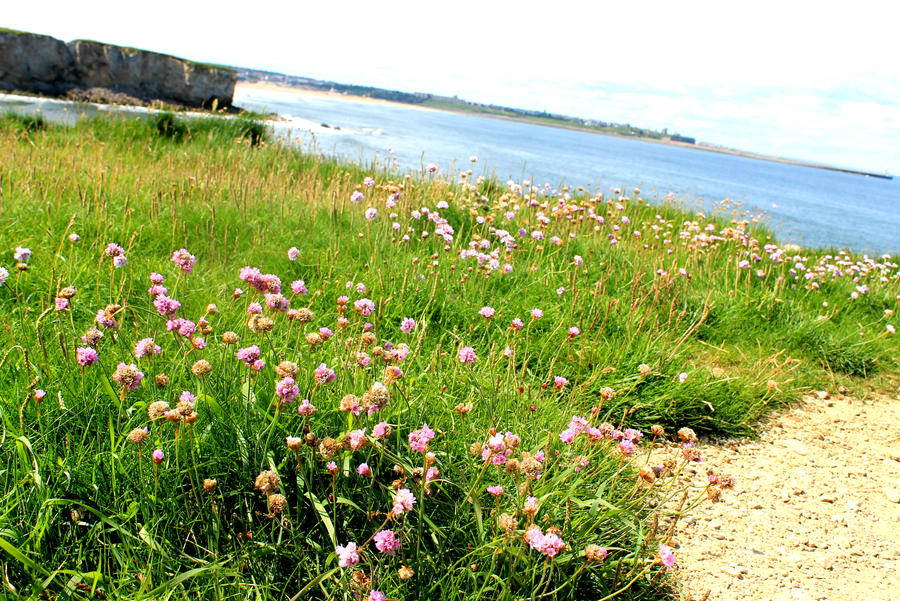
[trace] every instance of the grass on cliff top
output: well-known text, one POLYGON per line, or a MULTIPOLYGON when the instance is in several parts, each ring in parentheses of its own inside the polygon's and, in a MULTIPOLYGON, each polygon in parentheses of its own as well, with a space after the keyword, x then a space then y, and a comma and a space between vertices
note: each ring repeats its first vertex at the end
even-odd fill
POLYGON ((479 178, 476 173, 407 175, 376 166, 349 165, 268 142, 257 124, 236 119, 185 120, 160 115, 151 119, 96 119, 65 127, 34 127, 18 116, 0 119, 0 266, 10 272, 0 290, 0 408, 2 412, 0 544, 9 557, 3 585, 23 596, 194 599, 306 598, 389 599, 650 599, 675 594, 662 562, 677 525, 660 500, 716 498, 729 483, 715 465, 709 490, 682 491, 671 476, 698 453, 688 444, 659 467, 646 464, 655 424, 671 433, 684 426, 716 437, 748 434, 759 417, 817 388, 895 386, 898 353, 893 330, 900 289, 896 260, 781 247, 752 215, 724 204, 712 216, 689 212, 671 198, 649 203, 638 192, 566 190, 479 178), (91 327, 101 329, 96 362, 85 360, 91 327), (150 273, 163 275, 166 292, 151 288, 150 273), (416 497, 415 506, 403 508, 401 490, 416 497))

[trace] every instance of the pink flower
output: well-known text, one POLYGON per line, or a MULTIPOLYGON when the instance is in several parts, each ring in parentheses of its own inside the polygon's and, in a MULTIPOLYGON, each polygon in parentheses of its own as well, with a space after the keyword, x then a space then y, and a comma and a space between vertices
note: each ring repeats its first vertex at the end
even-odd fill
POLYGON ((367 298, 363 298, 354 302, 354 307, 357 312, 364 316, 370 315, 375 309, 375 305, 373 301, 367 298))
POLYGON ((317 383, 322 384, 330 383, 336 379, 336 375, 334 371, 328 367, 325 363, 321 363, 314 371, 314 378, 317 383))
POLYGON ((326 469, 328 470, 331 475, 336 475, 338 471, 337 463, 333 461, 329 461, 326 465, 326 469))
POLYGON ((657 557, 657 561, 667 568, 672 568, 675 564, 675 557, 671 550, 671 548, 665 545, 660 543, 657 557))
POLYGON ((365 212, 365 218, 369 221, 376 219, 378 215, 378 210, 373 207, 369 207, 365 212))
POLYGON ((511 328, 515 331, 517 331, 521 330, 524 326, 524 324, 520 318, 517 317, 512 320, 511 324, 511 328))
POLYGON ((372 432, 372 436, 376 439, 382 439, 386 438, 390 435, 391 431, 391 427, 385 420, 375 425, 372 432))
POLYGON ((149 278, 152 284, 157 285, 162 285, 164 282, 164 277, 160 274, 155 272, 151 272, 149 278))
POLYGON ((257 314, 262 313, 262 305, 258 302, 252 302, 248 305, 247 312, 249 314, 257 314))
POLYGON ((239 349, 236 353, 236 358, 244 362, 248 366, 250 366, 261 357, 261 352, 258 346, 254 345, 249 347, 239 349))
POLYGON ((308 295, 308 290, 303 280, 297 280, 293 282, 292 281, 291 286, 292 292, 297 295, 308 295))
POLYGON ((533 308, 531 312, 532 319, 536 320, 542 318, 544 314, 542 310, 538 308, 533 308))
POLYGON ((275 393, 280 399, 280 403, 292 403, 299 395, 299 388, 295 383, 294 379, 290 377, 286 377, 278 382, 277 381, 275 387, 275 393))
POLYGON ((259 360, 254 361, 251 367, 253 370, 258 372, 262 370, 265 366, 265 361, 261 359, 257 359, 259 360))
POLYGON ((580 335, 581 332, 579 328, 575 326, 573 326, 569 328, 568 333, 568 338, 573 338, 579 335, 580 335))
POLYGON ((306 417, 310 416, 316 412, 316 407, 312 405, 308 399, 303 399, 298 407, 298 413, 306 417))
POLYGON ((374 536, 375 547, 381 552, 387 555, 394 555, 400 547, 400 541, 392 530, 387 529, 377 532, 374 536))
POLYGON ((319 334, 323 341, 324 341, 333 336, 333 332, 330 328, 326 327, 320 327, 319 330, 319 334))
POLYGON ((412 450, 424 453, 429 441, 434 438, 435 432, 428 427, 427 423, 424 423, 422 428, 409 433, 408 438, 410 446, 412 450))
POLYGON ((503 493, 503 487, 500 485, 491 485, 486 488, 488 493, 495 497, 500 497, 503 493))
POLYGON ((121 268, 128 264, 127 258, 123 255, 120 255, 113 257, 113 264, 116 269, 121 268))
POLYGON ((575 255, 573 259, 575 266, 579 266, 583 265, 583 258, 579 255, 575 255))
POLYGON ((380 591, 376 590, 371 590, 367 596, 366 601, 387 601, 386 595, 380 591))
POLYGON ((161 347, 154 342, 153 338, 144 338, 137 342, 135 346, 134 354, 136 358, 141 358, 146 355, 158 355, 161 351, 161 347))
POLYGON ((174 252, 171 259, 173 263, 174 263, 186 273, 192 273, 192 268, 197 258, 187 250, 183 248, 174 252))
POLYGON ((408 333, 412 332, 416 325, 416 323, 414 319, 406 317, 401 320, 400 328, 402 332, 409 334, 408 333))
POLYGON ((65 298, 57 297, 55 300, 55 307, 57 311, 62 311, 67 309, 69 305, 69 301, 65 298))
POLYGON ((679 383, 683 383, 687 380, 688 376, 689 375, 685 372, 681 372, 678 377, 679 383))
POLYGON ((360 201, 364 199, 364 196, 362 192, 358 191, 354 191, 351 195, 350 199, 354 204, 358 204, 360 201))
POLYGON ((152 455, 152 459, 155 464, 160 464, 164 457, 164 452, 158 448, 153 451, 152 455))
POLYGON ((489 306, 484 306, 479 310, 479 314, 486 319, 489 319, 493 317, 495 313, 495 309, 489 306))
POLYGON ((295 261, 299 256, 300 252, 298 248, 296 247, 292 247, 288 250, 287 255, 290 261, 295 261))
POLYGON ((559 376, 554 376, 554 387, 559 390, 566 386, 569 382, 565 377, 559 376))
POLYGON ((99 356, 96 350, 90 347, 78 347, 76 350, 76 357, 79 364, 86 367, 94 364, 99 360, 99 356))
POLYGON ((565 545, 559 536, 553 533, 547 534, 543 534, 537 526, 532 526, 526 534, 526 539, 530 547, 551 558, 558 554, 559 551, 565 547, 565 545))
POLYGON ((466 346, 461 348, 458 354, 459 361, 466 364, 473 364, 477 357, 474 349, 470 346, 466 346))
POLYGON ((154 300, 153 304, 159 314, 164 317, 173 317, 174 315, 181 306, 180 302, 174 299, 170 298, 164 294, 158 294, 154 300))
POLYGON ((402 488, 397 491, 394 497, 392 505, 392 513, 396 516, 402 515, 404 512, 412 510, 413 506, 416 502, 415 496, 407 488, 402 488))
POLYGON ((431 482, 437 479, 441 475, 437 467, 432 466, 427 469, 426 474, 426 479, 425 477, 426 482, 431 482))
POLYGON ((355 451, 362 449, 366 442, 365 428, 352 431, 347 434, 347 441, 351 449, 355 451))
POLYGON ((371 477, 372 473, 370 468, 367 463, 361 463, 357 468, 357 472, 360 476, 367 477, 371 477))
POLYGON ((350 542, 345 546, 338 545, 336 549, 336 553, 339 559, 339 566, 343 568, 351 567, 355 565, 360 561, 355 542, 350 542))

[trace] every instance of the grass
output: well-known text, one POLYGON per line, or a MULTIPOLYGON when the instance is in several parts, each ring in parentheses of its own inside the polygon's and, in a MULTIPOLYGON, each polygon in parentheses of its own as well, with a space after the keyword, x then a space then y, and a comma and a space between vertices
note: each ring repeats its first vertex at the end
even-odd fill
POLYGON ((707 489, 682 490, 674 476, 696 455, 690 431, 665 464, 648 464, 649 450, 683 426, 711 436, 750 435, 758 418, 816 388, 846 386, 858 393, 893 386, 899 353, 890 331, 900 292, 896 260, 780 247, 761 223, 735 206, 698 216, 667 197, 650 204, 636 191, 549 190, 481 181, 470 173, 416 177, 370 165, 347 165, 273 144, 253 120, 159 116, 149 119, 96 119, 67 127, 35 127, 15 116, 0 119, 0 265, 11 273, 0 288, 0 408, 2 412, 0 530, 6 591, 26 598, 217 599, 377 599, 376 590, 393 599, 656 599, 678 594, 662 563, 679 515, 729 483, 724 474, 707 489), (149 290, 151 272, 164 276, 165 295, 181 307, 164 317, 149 290), (100 328, 97 363, 82 366, 89 328, 100 328), (376 549, 373 536, 392 530, 401 546, 393 556, 376 549), (399 489, 417 498, 410 510, 394 510, 399 489), (136 344, 151 337, 161 354, 136 353, 136 344), (168 415, 154 421, 159 400, 169 404, 168 415), (683 495, 682 511, 663 510, 683 495), (258 302, 266 321, 247 312, 258 302), (353 564, 350 542, 359 547, 359 563, 353 564))

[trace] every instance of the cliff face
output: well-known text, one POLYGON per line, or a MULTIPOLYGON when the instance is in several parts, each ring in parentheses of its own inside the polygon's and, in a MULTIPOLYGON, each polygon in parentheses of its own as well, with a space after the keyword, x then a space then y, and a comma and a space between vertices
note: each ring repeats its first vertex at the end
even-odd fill
POLYGON ((7 90, 19 89, 51 94, 60 94, 71 88, 74 65, 71 53, 65 43, 49 36, 0 29, 0 89, 7 90))
POLYGON ((195 63, 163 54, 88 41, 75 41, 67 44, 48 36, 0 30, 0 89, 33 91, 52 94, 60 94, 74 88, 103 88, 144 99, 157 99, 176 102, 190 106, 211 106, 214 100, 219 108, 231 105, 237 76, 235 71, 228 68, 195 63))

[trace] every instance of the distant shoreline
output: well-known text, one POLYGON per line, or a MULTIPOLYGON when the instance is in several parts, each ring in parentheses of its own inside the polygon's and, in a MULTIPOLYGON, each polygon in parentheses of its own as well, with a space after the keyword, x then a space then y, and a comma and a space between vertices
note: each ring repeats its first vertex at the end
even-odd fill
POLYGON ((266 82, 256 82, 238 81, 234 89, 242 88, 252 90, 286 93, 296 93, 334 99, 351 99, 367 103, 404 106, 437 111, 480 116, 490 118, 545 126, 625 139, 629 139, 742 157, 863 176, 889 180, 894 179, 891 175, 800 160, 767 155, 699 142, 693 144, 671 140, 640 136, 625 135, 583 127, 571 126, 564 123, 553 123, 548 121, 466 110, 462 108, 426 106, 345 93, 327 91, 303 86, 292 86, 266 82))

